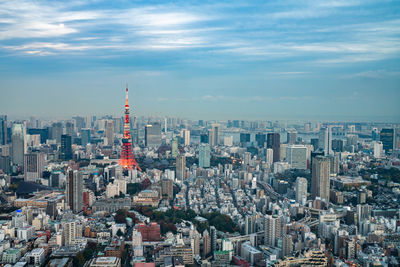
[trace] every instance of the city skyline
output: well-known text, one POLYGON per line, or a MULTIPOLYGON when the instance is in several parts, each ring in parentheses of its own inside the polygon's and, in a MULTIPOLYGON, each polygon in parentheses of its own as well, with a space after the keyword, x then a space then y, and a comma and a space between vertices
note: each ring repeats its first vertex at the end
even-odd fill
POLYGON ((122 115, 121 102, 123 98, 125 83, 129 83, 131 104, 135 116, 165 116, 198 119, 266 119, 346 121, 350 120, 399 122, 400 110, 398 106, 400 77, 399 64, 400 41, 399 37, 400 21, 397 17, 400 5, 395 1, 321 1, 253 2, 218 3, 208 2, 197 3, 179 2, 158 4, 154 2, 116 2, 112 4, 103 1, 58 3, 43 1, 21 1, 18 6, 11 1, 0 2, 1 90, 2 96, 0 100, 1 112, 12 118, 23 118, 28 116, 63 118, 79 115, 122 115))

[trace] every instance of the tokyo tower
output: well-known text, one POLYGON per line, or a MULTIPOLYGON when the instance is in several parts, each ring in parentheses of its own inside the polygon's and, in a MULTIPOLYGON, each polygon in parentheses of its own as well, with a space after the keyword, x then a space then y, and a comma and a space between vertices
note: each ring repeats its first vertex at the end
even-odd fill
POLYGON ((132 145, 131 141, 130 124, 129 112, 128 95, 128 85, 126 88, 126 94, 125 113, 124 130, 122 142, 123 145, 122 148, 121 156, 119 161, 119 165, 123 167, 123 168, 127 170, 138 169, 141 171, 141 169, 135 159, 133 155, 132 145))

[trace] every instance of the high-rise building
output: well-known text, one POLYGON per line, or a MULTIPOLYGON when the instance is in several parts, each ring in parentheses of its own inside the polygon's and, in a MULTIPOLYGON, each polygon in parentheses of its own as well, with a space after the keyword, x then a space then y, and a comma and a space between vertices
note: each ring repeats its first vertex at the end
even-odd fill
POLYGON ((210 231, 211 247, 211 251, 214 255, 214 251, 218 250, 217 249, 217 231, 215 227, 214 226, 210 226, 210 231))
POLYGON ((335 139, 333 140, 332 141, 332 150, 335 152, 343 152, 344 150, 344 144, 343 140, 339 139, 335 139))
POLYGON ((176 179, 182 181, 186 179, 186 157, 183 155, 178 155, 176 159, 176 179))
POLYGON ((288 131, 287 134, 287 143, 290 144, 295 144, 297 141, 297 132, 295 131, 288 131))
POLYGON ((68 170, 67 175, 66 192, 67 202, 70 208, 74 213, 78 213, 82 211, 83 205, 83 182, 82 173, 76 170, 68 170))
POLYGON ((320 156, 314 157, 312 168, 312 199, 319 197, 325 201, 329 202, 330 185, 330 159, 326 157, 320 156))
POLYGON ((383 148, 383 143, 380 141, 374 141, 373 144, 373 154, 375 158, 380 158, 382 157, 384 153, 383 148))
POLYGON ((306 170, 307 168, 307 158, 308 150, 306 146, 302 145, 289 145, 286 149, 286 161, 290 164, 292 169, 299 169, 306 170))
POLYGON ((10 170, 11 162, 10 156, 0 156, 0 170, 1 170, 6 174, 10 174, 10 170))
POLYGON ((255 232, 255 216, 250 215, 246 215, 245 220, 245 235, 247 235, 251 234, 255 232))
POLYGON ((262 133, 257 133, 255 136, 255 140, 257 144, 258 147, 263 147, 265 146, 266 138, 266 134, 262 133))
POLYGON ((276 162, 280 161, 280 137, 279 133, 268 133, 267 136, 267 147, 273 149, 273 162, 276 162))
POLYGON ((386 154, 390 154, 392 153, 394 148, 395 148, 395 132, 393 128, 383 128, 380 132, 380 141, 382 142, 383 146, 383 148, 386 154))
POLYGON ((58 122, 57 123, 53 123, 51 129, 51 138, 57 141, 55 142, 58 144, 62 143, 61 142, 61 137, 63 133, 63 128, 62 123, 58 122))
POLYGON ((0 145, 6 145, 7 143, 7 116, 5 115, 0 115, 0 145))
POLYGON ((36 181, 38 178, 42 178, 43 173, 45 164, 45 159, 46 155, 42 153, 35 152, 35 153, 24 154, 24 180, 27 181, 36 181))
POLYGON ((132 247, 134 252, 134 256, 137 257, 143 257, 144 253, 143 254, 143 249, 142 236, 140 232, 135 229, 132 233, 132 247))
MULTIPOLYGON (((81 129, 84 128, 85 128, 85 119, 84 117, 75 116, 75 117, 71 118, 75 120, 75 123, 76 129, 79 133, 81 129)), ((92 127, 91 126, 91 120, 89 116, 87 121, 90 126, 90 127, 86 127, 88 128, 92 127)))
POLYGON ((292 236, 290 235, 284 235, 282 238, 282 256, 285 257, 291 255, 293 251, 293 245, 292 236))
POLYGON ((240 133, 240 143, 244 144, 246 143, 250 143, 251 136, 250 133, 240 133))
POLYGON ((209 143, 209 135, 207 134, 201 134, 200 137, 200 143, 209 143))
POLYGON ((36 128, 30 128, 32 129, 28 129, 28 134, 31 135, 40 135, 40 143, 45 144, 49 137, 49 129, 47 128, 42 129, 36 128))
POLYGON ((65 123, 66 130, 66 134, 72 136, 74 136, 75 131, 74 130, 74 126, 73 122, 68 121, 68 122, 65 123))
POLYGON ((72 139, 70 135, 62 135, 61 138, 60 158, 62 160, 63 160, 67 161, 72 159, 72 143, 71 139, 72 139))
POLYGON ((301 204, 304 205, 306 204, 307 198, 307 179, 302 177, 297 177, 296 182, 296 202, 301 204))
POLYGON ((265 229, 264 238, 264 242, 266 246, 270 246, 273 247, 277 245, 277 239, 281 237, 282 229, 282 218, 276 215, 266 215, 264 219, 264 231, 265 229))
POLYGON ((206 144, 201 144, 199 148, 199 167, 204 168, 209 168, 210 166, 210 162, 211 154, 210 145, 206 144))
POLYGON ((329 126, 326 127, 321 129, 319 133, 319 148, 323 150, 325 156, 333 154, 332 147, 332 128, 329 126))
POLYGON ((25 127, 21 124, 14 124, 12 128, 12 163, 21 166, 23 166, 24 162, 24 154, 26 151, 25 131, 25 127))
POLYGON ((105 130, 105 145, 109 146, 113 146, 114 142, 114 121, 112 120, 108 120, 106 121, 105 130))
POLYGON ((156 123, 146 125, 145 128, 145 145, 148 147, 159 147, 161 144, 161 127, 160 123, 156 123))
POLYGON ((273 149, 271 148, 267 148, 266 151, 266 163, 270 164, 271 166, 273 163, 273 149))
POLYGON ((203 259, 208 257, 208 256, 211 252, 211 239, 208 231, 206 230, 204 230, 203 235, 203 254, 202 252, 203 259))
POLYGON ((220 125, 218 124, 212 124, 212 126, 209 137, 209 144, 212 146, 217 146, 219 143, 219 131, 220 125))
POLYGON ((163 197, 165 197, 170 200, 173 199, 173 181, 169 179, 161 179, 161 192, 163 197))
POLYGON ((65 221, 62 223, 63 227, 64 241, 65 242, 64 245, 67 246, 74 245, 74 243, 77 237, 77 226, 75 221, 71 220, 69 221, 65 221))
POLYGON ((184 145, 187 146, 191 145, 190 144, 190 130, 184 129, 183 131, 182 129, 182 134, 181 138, 182 137, 184 141, 184 145))
POLYGON ((175 137, 172 139, 171 146, 171 152, 172 158, 176 158, 177 157, 179 153, 178 146, 178 141, 177 137, 175 137))
POLYGON ((87 128, 81 130, 81 142, 82 146, 87 146, 85 145, 90 144, 91 140, 91 130, 87 128))

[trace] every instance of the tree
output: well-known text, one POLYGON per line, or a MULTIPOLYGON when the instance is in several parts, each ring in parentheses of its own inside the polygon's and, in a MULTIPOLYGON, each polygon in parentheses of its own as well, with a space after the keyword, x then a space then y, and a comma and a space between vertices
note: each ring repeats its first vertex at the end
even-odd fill
POLYGON ((124 209, 119 209, 121 210, 117 210, 115 215, 114 218, 115 222, 118 223, 126 223, 127 211, 124 209))

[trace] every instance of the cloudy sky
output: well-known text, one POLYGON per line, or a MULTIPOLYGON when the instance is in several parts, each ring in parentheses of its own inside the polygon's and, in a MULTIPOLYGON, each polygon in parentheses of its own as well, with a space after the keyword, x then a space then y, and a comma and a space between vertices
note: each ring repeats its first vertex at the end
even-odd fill
POLYGON ((371 0, 269 1, 84 1, 28 1, 0 0, 0 113, 16 116, 70 116, 78 114, 107 114, 122 115, 125 83, 129 83, 131 103, 137 115, 178 116, 199 119, 265 119, 378 120, 400 120, 400 1, 371 0))

